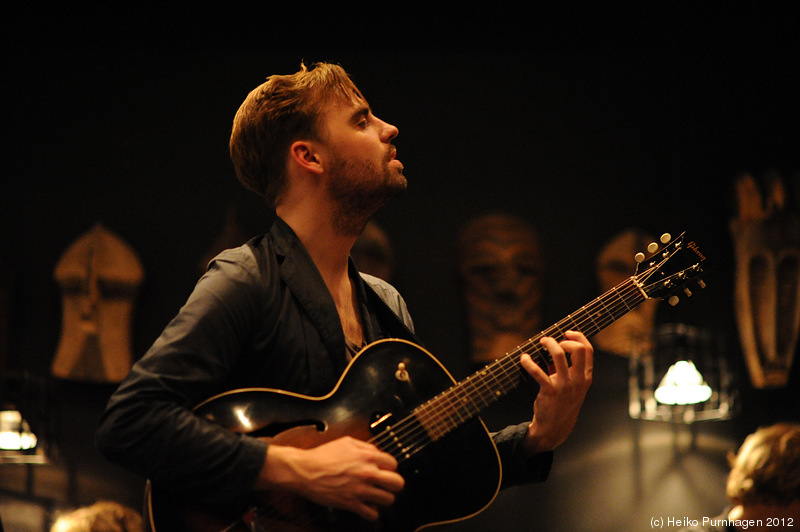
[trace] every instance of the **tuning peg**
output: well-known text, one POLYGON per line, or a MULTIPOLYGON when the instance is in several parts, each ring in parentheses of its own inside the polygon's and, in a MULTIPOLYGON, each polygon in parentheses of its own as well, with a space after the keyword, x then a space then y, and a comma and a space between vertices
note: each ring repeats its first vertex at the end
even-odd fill
POLYGON ((701 289, 702 289, 706 288, 706 284, 702 279, 698 279, 697 284, 701 289))
POLYGON ((684 288, 683 290, 687 297, 691 297, 692 295, 691 289, 690 291, 689 288, 684 288))
POLYGON ((639 252, 634 257, 636 263, 642 263, 645 259, 646 258, 644 254, 645 253, 639 252))
POLYGON ((660 240, 662 244, 666 244, 671 241, 671 236, 669 233, 665 233, 661 235, 660 240))
POLYGON ((674 306, 678 305, 679 299, 678 297, 673 295, 668 300, 669 305, 674 306))
POLYGON ((658 250, 659 246, 656 242, 651 242, 647 247, 647 251, 650 253, 654 253, 658 250))

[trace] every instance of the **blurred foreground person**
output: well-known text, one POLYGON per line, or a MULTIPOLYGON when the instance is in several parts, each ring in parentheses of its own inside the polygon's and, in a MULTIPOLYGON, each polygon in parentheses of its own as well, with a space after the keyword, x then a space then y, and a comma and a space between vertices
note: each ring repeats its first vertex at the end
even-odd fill
POLYGON ((698 527, 688 528, 684 532, 728 532, 739 531, 764 532, 780 530, 794 530, 800 528, 800 423, 779 423, 760 428, 745 439, 737 454, 729 456, 731 467, 725 492, 732 505, 720 516, 713 518, 703 518, 698 527))

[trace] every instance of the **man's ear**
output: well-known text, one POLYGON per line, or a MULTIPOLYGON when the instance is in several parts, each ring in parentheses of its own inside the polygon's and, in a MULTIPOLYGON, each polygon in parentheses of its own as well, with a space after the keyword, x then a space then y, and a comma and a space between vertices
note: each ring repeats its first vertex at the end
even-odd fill
POLYGON ((323 172, 323 166, 321 158, 315 143, 310 141, 295 141, 290 147, 290 157, 293 162, 305 170, 318 174, 323 172))

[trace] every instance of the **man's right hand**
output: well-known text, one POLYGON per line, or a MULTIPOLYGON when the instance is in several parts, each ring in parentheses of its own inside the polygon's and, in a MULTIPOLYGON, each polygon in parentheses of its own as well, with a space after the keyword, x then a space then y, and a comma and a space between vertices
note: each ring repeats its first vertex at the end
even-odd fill
POLYGON ((379 508, 391 505, 395 499, 395 494, 404 487, 404 478, 396 472, 397 462, 395 458, 366 442, 346 436, 310 449, 305 449, 269 444, 266 460, 255 486, 256 490, 281 490, 291 492, 324 506, 352 511, 368 520, 378 520, 379 508))

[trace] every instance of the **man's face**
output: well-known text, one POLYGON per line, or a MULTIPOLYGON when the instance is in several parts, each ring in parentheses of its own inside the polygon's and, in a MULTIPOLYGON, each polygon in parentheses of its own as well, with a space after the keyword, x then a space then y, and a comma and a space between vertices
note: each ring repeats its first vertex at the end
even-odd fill
POLYGON ((389 200, 404 191, 407 185, 402 163, 396 159, 396 149, 390 142, 398 135, 398 129, 374 116, 366 103, 361 100, 332 104, 323 115, 321 126, 326 161, 327 187, 331 196, 338 204, 335 223, 338 228, 348 234, 359 234, 369 217, 389 200))

